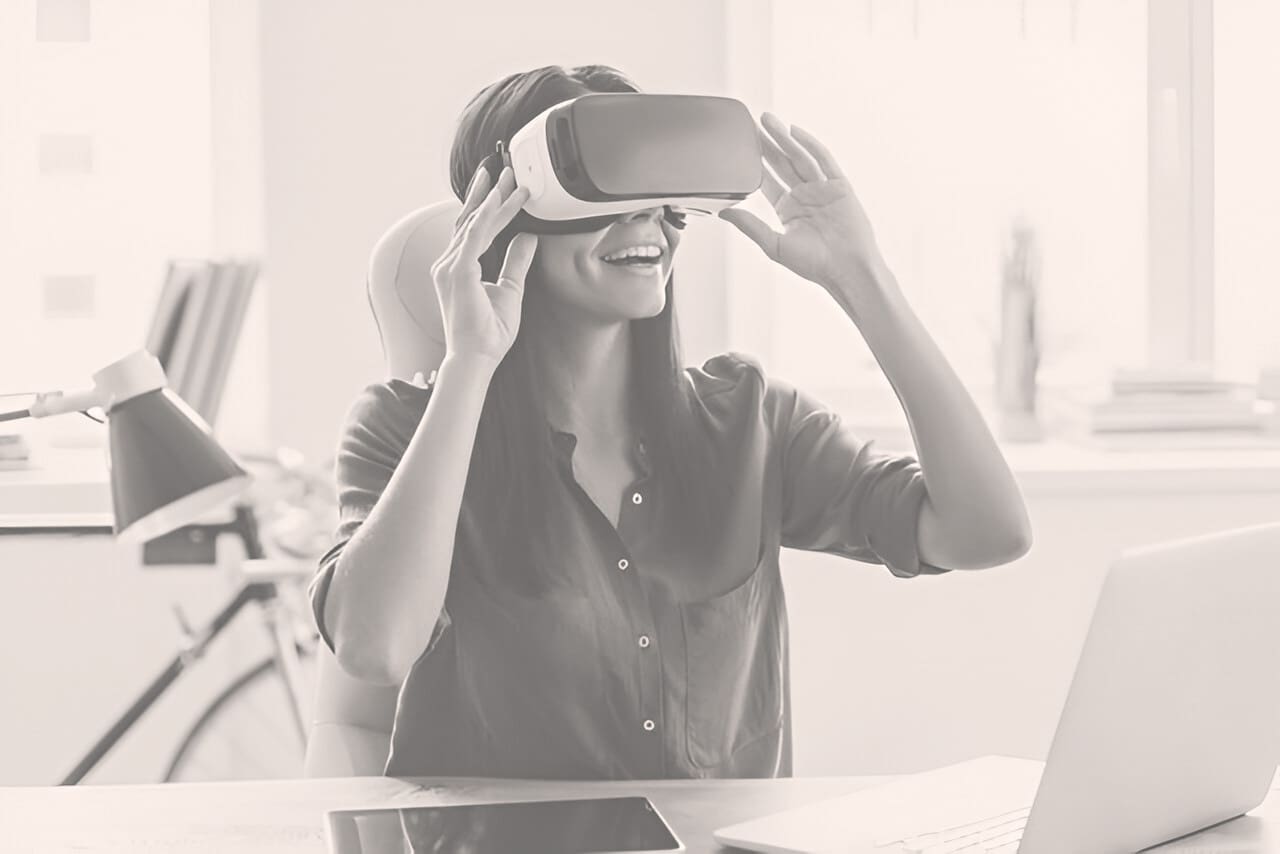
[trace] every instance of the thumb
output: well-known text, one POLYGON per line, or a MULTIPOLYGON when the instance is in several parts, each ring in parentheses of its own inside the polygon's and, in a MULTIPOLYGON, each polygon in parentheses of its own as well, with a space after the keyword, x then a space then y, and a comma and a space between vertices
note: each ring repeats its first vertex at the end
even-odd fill
POLYGON ((503 266, 498 276, 497 285, 519 291, 523 291, 525 280, 537 247, 537 238, 533 234, 522 232, 514 237, 508 246, 503 266))
POLYGON ((776 232, 758 217, 749 211, 732 208, 725 208, 718 213, 719 218, 731 223, 759 246, 766 256, 775 261, 777 260, 777 247, 780 234, 776 232))

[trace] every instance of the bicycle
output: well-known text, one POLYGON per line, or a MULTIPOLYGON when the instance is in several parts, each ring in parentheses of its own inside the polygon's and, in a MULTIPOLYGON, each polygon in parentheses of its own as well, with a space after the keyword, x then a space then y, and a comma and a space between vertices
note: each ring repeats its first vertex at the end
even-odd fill
POLYGON ((203 628, 193 630, 179 608, 174 609, 186 641, 174 658, 86 754, 60 784, 78 784, 186 669, 194 664, 242 610, 255 605, 272 641, 272 653, 241 672, 217 693, 180 738, 162 777, 165 782, 298 777, 302 772, 314 685, 314 651, 320 641, 304 591, 336 521, 336 502, 325 467, 308 466, 300 453, 284 447, 271 454, 240 454, 239 459, 247 465, 263 464, 276 476, 256 479, 246 502, 236 504, 233 521, 222 524, 195 523, 174 533, 196 541, 226 533, 240 537, 246 558, 239 562, 240 587, 230 600, 203 628))
MULTIPOLYGON (((274 651, 243 671, 216 694, 179 740, 162 778, 166 782, 284 778, 301 776, 308 731, 310 699, 314 694, 314 651, 319 640, 305 604, 298 608, 290 599, 303 597, 300 583, 304 577, 293 564, 268 561, 247 561, 243 571, 252 579, 241 589, 245 596, 259 603, 264 621, 274 638, 274 651)), ((305 580, 311 577, 312 565, 305 564, 305 580)))
MULTIPOLYGON (((267 462, 285 476, 275 483, 294 488, 292 494, 277 495, 266 515, 267 547, 286 554, 286 560, 245 561, 241 571, 249 584, 266 584, 266 598, 260 602, 264 620, 274 639, 274 653, 253 664, 219 692, 181 738, 164 774, 164 781, 299 777, 307 740, 310 700, 314 695, 314 650, 320 641, 304 590, 314 573, 316 555, 328 545, 328 537, 337 519, 331 483, 322 472, 307 467, 301 455, 285 448, 269 458, 249 457, 249 461, 267 462), (294 738, 279 737, 281 715, 287 715, 294 738), (265 734, 248 747, 242 747, 248 734, 265 734)), ((268 503, 260 488, 257 504, 268 503)))

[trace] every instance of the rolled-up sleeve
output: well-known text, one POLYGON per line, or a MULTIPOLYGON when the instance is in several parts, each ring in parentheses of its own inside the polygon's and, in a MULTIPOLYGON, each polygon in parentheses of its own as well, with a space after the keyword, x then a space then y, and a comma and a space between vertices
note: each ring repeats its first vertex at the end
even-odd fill
POLYGON ((893 575, 906 578, 924 574, 937 574, 949 571, 921 562, 918 552, 918 522, 926 490, 921 466, 913 455, 883 453, 870 441, 862 441, 836 414, 805 392, 778 378, 766 379, 765 402, 773 430, 772 443, 780 463, 782 487, 781 546, 823 552, 886 566, 893 575))
MULTIPOLYGON (((358 396, 348 411, 339 439, 334 471, 339 517, 333 545, 318 561, 317 573, 309 584, 308 592, 318 632, 330 650, 334 650, 334 643, 324 621, 325 603, 339 559, 351 538, 367 518, 388 484, 424 412, 431 390, 397 379, 387 382, 369 385, 358 396)), ((443 606, 424 656, 431 649, 452 620, 443 606)))

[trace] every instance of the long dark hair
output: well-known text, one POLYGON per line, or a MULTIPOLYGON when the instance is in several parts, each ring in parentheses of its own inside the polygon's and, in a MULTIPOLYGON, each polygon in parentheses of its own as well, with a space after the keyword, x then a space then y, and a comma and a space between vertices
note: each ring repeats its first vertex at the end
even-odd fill
MULTIPOLYGON (((481 582, 511 587, 535 595, 566 582, 562 544, 564 516, 571 498, 557 469, 554 443, 545 403, 544 319, 550 306, 543 286, 531 277, 525 288, 520 329, 512 346, 493 375, 480 420, 463 505, 499 510, 496 518, 471 518, 478 536, 508 559, 482 560, 481 565, 507 567, 501 578, 482 578, 481 582)), ((716 475, 717 455, 704 426, 702 411, 683 368, 675 310, 672 275, 667 282, 665 308, 656 316, 631 321, 631 411, 639 421, 654 478, 672 487, 663 489, 664 500, 655 508, 665 533, 691 546, 715 540, 723 478, 716 475)), ((493 152, 499 139, 507 144, 517 130, 548 107, 589 92, 636 92, 640 89, 618 70, 600 64, 571 68, 548 66, 507 76, 482 90, 468 103, 459 120, 449 158, 452 191, 461 200, 482 159, 493 152)), ((493 282, 500 271, 509 242, 509 236, 498 238, 480 260, 484 279, 493 282)))

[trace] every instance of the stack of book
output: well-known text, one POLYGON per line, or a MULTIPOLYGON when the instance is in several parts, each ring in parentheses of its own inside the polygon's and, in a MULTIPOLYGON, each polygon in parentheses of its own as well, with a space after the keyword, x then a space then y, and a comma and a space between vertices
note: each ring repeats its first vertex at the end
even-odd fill
POLYGON ((1061 397, 1053 405, 1063 431, 1069 435, 1090 437, 1132 434, 1207 433, 1226 434, 1257 433, 1262 423, 1254 386, 1214 378, 1206 372, 1159 372, 1147 370, 1120 370, 1112 378, 1109 393, 1061 397))
POLYGON ((148 333, 146 347, 161 362, 170 389, 192 407, 211 426, 215 425, 219 407, 258 273, 256 262, 241 260, 182 259, 170 262, 148 333))
POLYGON ((0 470, 25 468, 29 467, 30 448, 24 435, 20 433, 0 432, 0 470))

